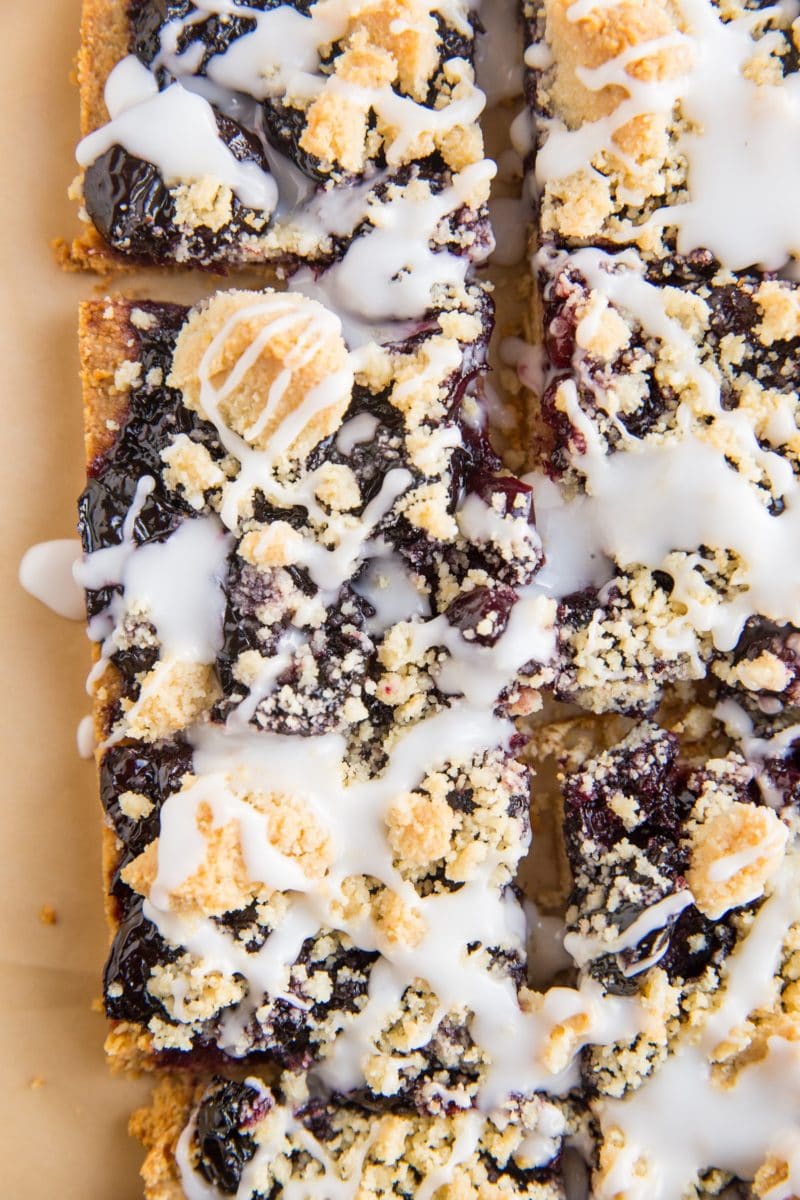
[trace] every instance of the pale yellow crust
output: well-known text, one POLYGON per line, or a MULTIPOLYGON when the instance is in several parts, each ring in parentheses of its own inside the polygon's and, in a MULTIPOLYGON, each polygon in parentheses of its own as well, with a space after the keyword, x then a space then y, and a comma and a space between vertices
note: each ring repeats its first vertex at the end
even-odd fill
MULTIPOLYGON (((121 364, 130 361, 133 340, 129 319, 132 303, 120 298, 105 298, 82 303, 79 312, 79 339, 86 466, 88 470, 96 459, 110 449, 127 412, 127 393, 114 385, 121 364)), ((127 1030, 116 1022, 105 1047, 115 1069, 139 1070, 149 1065, 140 1030, 127 1030)), ((109 735, 112 709, 120 694, 119 679, 112 667, 108 667, 93 694, 93 716, 95 740, 98 745, 109 735)), ((104 824, 102 842, 102 866, 105 914, 111 942, 119 927, 116 907, 111 891, 111 882, 119 861, 118 843, 114 833, 104 824)), ((95 645, 92 650, 93 662, 99 658, 99 648, 95 645)), ((99 767, 103 752, 98 751, 96 756, 99 767)))
MULTIPOLYGON (((80 122, 81 136, 85 137, 108 121, 109 117, 104 98, 105 84, 112 69, 128 52, 129 29, 125 3, 115 0, 84 0, 81 19, 80 46, 77 57, 77 74, 80 102, 80 122)), ((109 248, 93 225, 87 225, 71 245, 61 242, 57 243, 57 254, 62 265, 68 269, 88 269, 101 274, 129 267, 124 257, 116 254, 109 248)))
POLYGON ((129 1133, 142 1143, 147 1153, 141 1169, 145 1200, 185 1200, 175 1159, 176 1146, 181 1133, 188 1120, 193 1103, 200 1099, 202 1088, 196 1086, 188 1076, 177 1073, 161 1081, 155 1091, 151 1105, 134 1112, 129 1123, 129 1133))

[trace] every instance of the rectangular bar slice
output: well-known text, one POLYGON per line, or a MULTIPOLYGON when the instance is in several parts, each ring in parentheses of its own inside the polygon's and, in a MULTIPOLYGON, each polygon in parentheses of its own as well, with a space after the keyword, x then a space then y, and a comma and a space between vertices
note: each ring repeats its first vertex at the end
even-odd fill
POLYGON ((734 693, 754 713, 795 712, 800 592, 797 546, 800 298, 793 276, 800 231, 795 162, 781 149, 798 135, 796 22, 788 7, 692 0, 603 3, 545 0, 526 6, 528 82, 532 135, 529 163, 535 195, 539 244, 531 268, 537 286, 532 336, 543 348, 525 374, 531 389, 537 519, 549 565, 537 581, 560 600, 555 695, 599 712, 653 712, 666 686, 710 678, 718 694, 734 693))
POLYGON ((356 1105, 335 1103, 310 1096, 299 1077, 285 1077, 279 1088, 270 1088, 254 1077, 238 1083, 219 1079, 195 1089, 181 1079, 160 1084, 151 1107, 135 1114, 130 1128, 149 1150, 143 1169, 147 1200, 190 1200, 234 1196, 241 1200, 255 1200, 262 1197, 359 1196, 366 1200, 387 1200, 391 1197, 483 1198, 519 1197, 523 1200, 561 1200, 566 1195, 554 1160, 566 1122, 559 1106, 538 1099, 487 1115, 473 1112, 438 1119, 409 1114, 377 1113, 356 1105))
MULTIPOLYGON (((284 271, 303 263, 326 264, 341 260, 349 244, 372 226, 390 228, 419 243, 418 260, 444 217, 459 208, 459 250, 480 259, 492 248, 483 206, 494 165, 484 160, 478 119, 485 100, 474 81, 475 16, 468 0, 294 0, 290 4, 266 0, 85 0, 79 63, 83 139, 76 154, 82 171, 73 188, 88 229, 71 250, 74 263, 103 271, 125 262, 223 267, 270 263, 284 271)), ((444 251, 447 239, 439 233, 435 244, 444 251)))
MULTIPOLYGON (((88 303, 81 314, 90 478, 80 506, 85 559, 80 571, 98 657, 94 673, 102 796, 110 830, 108 876, 114 942, 105 978, 111 1056, 121 1065, 271 1059, 297 1070, 313 1065, 327 1088, 438 1113, 532 1091, 564 1065, 545 1048, 560 1018, 525 989, 525 920, 512 878, 529 842, 526 769, 513 757, 519 741, 511 717, 537 705, 538 671, 528 661, 552 649, 554 604, 542 596, 521 594, 542 561, 527 486, 502 469, 488 442, 479 383, 491 317, 484 292, 474 286, 471 307, 441 312, 403 342, 346 349, 338 319, 321 304, 297 293, 220 292, 196 309, 121 300, 88 303)), ((567 996, 567 1016, 585 999, 567 996)))
POLYGON ((658 1037, 647 1034, 584 1053, 580 1069, 596 1133, 591 1196, 665 1200, 692 1195, 740 1194, 787 1199, 796 1194, 800 1156, 797 1137, 800 1011, 797 976, 800 929, 800 869, 796 833, 796 786, 791 779, 798 729, 771 743, 750 738, 728 742, 705 722, 705 747, 644 721, 607 749, 595 753, 566 775, 563 826, 574 881, 564 943, 579 968, 579 982, 590 976, 611 996, 649 996, 665 1017, 658 1037))
POLYGON ((796 102, 800 41, 794 5, 745 0, 523 0, 528 36, 528 95, 533 123, 531 146, 541 235, 560 245, 594 245, 609 249, 635 246, 654 274, 667 278, 677 269, 779 270, 800 251, 797 217, 800 173, 795 156, 788 151, 800 134, 800 111, 796 102))
POLYGON ((800 337, 800 296, 792 282, 714 274, 703 280, 662 284, 648 280, 638 259, 587 248, 576 251, 541 251, 535 262, 541 291, 547 366, 535 412, 540 470, 548 477, 535 487, 539 527, 562 600, 557 693, 595 710, 644 711, 654 706, 666 683, 712 677, 762 712, 796 709, 800 574, 797 552, 799 376, 796 355, 800 337), (582 551, 559 566, 560 548, 579 525, 582 551))

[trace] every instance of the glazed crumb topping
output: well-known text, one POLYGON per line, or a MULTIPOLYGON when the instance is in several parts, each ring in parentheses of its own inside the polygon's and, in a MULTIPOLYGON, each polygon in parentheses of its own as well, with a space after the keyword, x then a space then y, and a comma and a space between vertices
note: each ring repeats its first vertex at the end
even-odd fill
POLYGON ((491 248, 485 205, 490 163, 484 160, 479 118, 485 100, 473 77, 474 28, 471 5, 459 1, 442 5, 414 0, 339 0, 246 6, 176 0, 164 6, 136 2, 129 7, 130 53, 113 69, 104 92, 109 121, 95 114, 98 126, 80 144, 77 157, 83 172, 74 189, 84 216, 111 249, 123 256, 159 262, 198 264, 277 261, 283 264, 341 261, 350 242, 363 236, 382 208, 391 211, 390 225, 408 224, 395 251, 412 235, 419 243, 413 267, 421 275, 420 253, 432 242, 441 252, 438 261, 429 264, 427 287, 452 281, 454 266, 446 263, 447 217, 466 203, 472 212, 450 230, 456 255, 481 261, 491 248), (459 201, 448 205, 445 197, 454 187, 459 201))
POLYGON ((789 4, 548 0, 525 6, 539 251, 532 267, 541 300, 542 351, 522 365, 535 388, 533 476, 512 476, 489 447, 482 385, 492 309, 472 270, 492 244, 485 213, 492 168, 483 160, 472 61, 474 18, 461 3, 264 3, 228 11, 180 0, 155 17, 151 4, 131 5, 131 55, 112 76, 109 125, 85 145, 84 199, 111 245, 138 256, 155 251, 99 199, 111 179, 150 197, 162 262, 279 257, 296 272, 289 294, 225 292, 193 310, 109 304, 129 349, 108 380, 126 415, 93 472, 82 506, 91 633, 101 651, 93 682, 104 721, 103 801, 119 850, 112 888, 120 922, 104 984, 114 1046, 168 1063, 276 1061, 286 1072, 279 1086, 218 1080, 198 1095, 176 1143, 185 1196, 358 1195, 562 1197, 570 1187, 570 1146, 582 1146, 597 1200, 675 1200, 746 1186, 764 1200, 789 1200, 800 1188, 797 1146, 797 747, 796 404, 795 163, 796 15, 789 4), (514 881, 530 847, 529 778, 515 721, 538 710, 543 690, 583 708, 575 741, 546 725, 533 743, 559 755, 569 894, 554 961, 545 965, 548 921, 523 903, 514 881), (170 139, 142 140, 142 113, 169 115, 174 131, 194 127, 202 115, 206 136, 180 164, 170 139), (233 119, 219 100, 227 87, 249 97, 233 119), (286 215, 286 163, 304 179, 286 215))

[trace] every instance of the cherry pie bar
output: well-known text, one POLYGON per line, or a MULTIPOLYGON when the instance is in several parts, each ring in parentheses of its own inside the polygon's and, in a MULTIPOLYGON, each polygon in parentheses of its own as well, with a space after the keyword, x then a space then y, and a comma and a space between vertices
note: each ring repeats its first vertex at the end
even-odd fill
POLYGON ((800 240, 797 212, 800 178, 779 148, 797 137, 798 26, 792 6, 698 0, 600 3, 547 0, 526 6, 528 95, 532 128, 528 162, 536 198, 539 244, 531 266, 538 288, 532 328, 544 351, 532 374, 533 457, 541 477, 536 507, 551 571, 545 579, 561 601, 555 695, 599 712, 652 713, 667 685, 710 678, 717 691, 772 714, 794 707, 797 630, 800 618, 795 526, 798 499, 798 378, 796 366, 800 311, 794 263, 800 240), (560 549, 578 527, 578 554, 560 549))
POLYGON ((228 1197, 250 1200, 272 1195, 289 1197, 351 1195, 370 1200, 399 1197, 480 1195, 488 1200, 515 1196, 525 1200, 563 1200, 565 1193, 557 1173, 549 1164, 568 1124, 559 1106, 545 1100, 515 1103, 489 1115, 469 1111, 450 1118, 433 1119, 413 1114, 379 1113, 351 1104, 336 1104, 309 1095, 301 1077, 286 1076, 279 1087, 268 1087, 255 1078, 240 1082, 215 1080, 195 1092, 184 1081, 169 1081, 159 1086, 152 1109, 137 1113, 131 1126, 149 1149, 144 1168, 147 1200, 163 1200, 167 1196, 228 1197))
POLYGON ((635 726, 624 739, 590 758, 565 778, 564 832, 573 878, 564 943, 583 977, 597 979, 609 995, 659 998, 665 1018, 660 1033, 587 1051, 580 1070, 596 1126, 593 1195, 678 1197, 714 1194, 737 1180, 753 1180, 756 1197, 791 1196, 797 1191, 798 1069, 800 910, 798 879, 796 788, 785 773, 781 784, 758 764, 752 742, 713 757, 685 756, 676 735, 647 722, 635 726))
POLYGON ((131 1123, 144 1145, 147 1200, 339 1200, 396 1196, 448 1200, 711 1200, 795 1200, 800 1193, 800 783, 799 274, 800 6, 751 0, 522 0, 526 110, 514 126, 536 227, 525 275, 529 342, 505 343, 527 392, 526 432, 510 439, 514 474, 493 449, 489 417, 499 405, 487 380, 493 291, 479 270, 494 246, 487 205, 495 165, 484 157, 475 69, 481 7, 462 0, 85 0, 80 72, 84 135, 78 153, 85 233, 72 249, 78 265, 269 266, 283 289, 214 291, 194 307, 115 297, 83 304, 80 328, 89 480, 79 506, 102 802, 111 947, 103 985, 112 1063, 159 1076, 154 1102, 131 1123))
POLYGON ((340 262, 355 241, 369 243, 369 259, 388 252, 386 230, 402 231, 394 246, 395 258, 409 252, 400 240, 414 240, 412 258, 395 269, 418 264, 430 245, 438 251, 438 274, 445 282, 464 274, 459 259, 484 257, 491 247, 485 207, 493 165, 484 158, 478 117, 485 101, 474 80, 475 17, 467 0, 439 4, 421 0, 291 0, 85 0, 80 63, 83 138, 77 152, 81 173, 73 188, 87 229, 71 252, 76 263, 102 270, 123 262, 225 267, 268 263, 287 271, 303 264, 340 262))
POLYGON ((513 878, 529 841, 527 771, 513 756, 520 740, 511 719, 539 703, 530 627, 538 623, 540 646, 553 642, 553 602, 523 593, 542 561, 528 487, 503 469, 487 441, 479 382, 491 316, 484 292, 475 288, 473 310, 442 312, 406 342, 347 351, 338 318, 317 302, 293 293, 223 292, 193 310, 144 302, 92 301, 83 308, 83 361, 89 437, 89 481, 80 506, 85 555, 80 571, 98 658, 93 673, 103 802, 109 827, 109 892, 114 940, 105 980, 111 1056, 124 1064, 271 1060, 295 1070, 315 1065, 332 1090, 399 1101, 432 1114, 470 1106, 481 1086, 505 1096, 502 1074, 515 1049, 495 1021, 526 1022, 524 916, 513 878))

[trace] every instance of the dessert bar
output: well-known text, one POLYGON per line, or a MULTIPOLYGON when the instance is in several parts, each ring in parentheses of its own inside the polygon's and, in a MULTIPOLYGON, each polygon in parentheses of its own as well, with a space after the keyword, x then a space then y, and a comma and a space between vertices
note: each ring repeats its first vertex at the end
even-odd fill
POLYGON ((598 1134, 592 1195, 664 1198, 716 1193, 734 1180, 754 1180, 754 1196, 789 1197, 797 1191, 796 1140, 800 1103, 798 1043, 800 996, 797 983, 800 942, 800 861, 795 848, 796 792, 777 778, 777 760, 792 774, 785 755, 798 730, 772 747, 773 767, 764 770, 754 741, 711 757, 685 756, 674 734, 645 721, 567 776, 564 787, 564 831, 573 878, 565 945, 580 969, 613 995, 659 997, 665 1014, 660 1039, 649 1032, 632 1042, 587 1050, 580 1068, 598 1134))
POLYGON ((102 270, 127 262, 221 267, 271 263, 285 272, 305 263, 340 262, 353 242, 369 238, 371 258, 392 230, 411 242, 395 269, 417 266, 431 244, 439 251, 438 271, 445 281, 459 274, 458 255, 483 259, 492 246, 484 207, 494 166, 484 159, 478 119, 485 100, 474 81, 475 17, 467 0, 325 0, 282 3, 268 0, 85 0, 79 69, 84 137, 76 154, 82 171, 73 188, 87 229, 71 250, 74 263, 102 270))
MULTIPOLYGON (((800 864, 792 841, 797 796, 774 769, 781 761, 788 776, 798 733, 790 728, 772 745, 752 739, 729 704, 725 722, 734 742, 707 722, 699 743, 645 721, 605 749, 580 754, 564 780, 564 834, 573 881, 564 944, 577 969, 573 988, 553 988, 537 997, 540 1006, 558 998, 561 1022, 549 1031, 549 1049, 569 1067, 533 1094, 492 1098, 482 1089, 475 1109, 432 1117, 410 1109, 364 1107, 319 1090, 319 1079, 286 1074, 277 1087, 253 1076, 242 1082, 219 1079, 197 1086, 175 1077, 160 1086, 152 1107, 136 1115, 132 1128, 149 1150, 144 1169, 148 1199, 238 1196, 332 1194, 337 1180, 344 1194, 407 1195, 560 1197, 573 1195, 576 1145, 593 1173, 585 1194, 600 1197, 710 1197, 753 1180, 752 1196, 789 1198, 796 1192, 797 1056, 800 864), (586 998, 596 988, 601 1000, 565 1019, 567 995, 586 998), (635 1012, 651 1018, 635 1029, 635 1012)), ((516 1079, 525 1072, 521 1045, 516 1079)), ((598 725, 596 741, 608 740, 598 725)))
POLYGON ((491 318, 484 293, 474 288, 472 310, 442 312, 406 342, 347 351, 337 318, 318 303, 293 293, 221 292, 194 309, 117 300, 85 304, 82 319, 90 479, 80 505, 85 558, 80 569, 98 658, 93 674, 104 805, 109 825, 109 893, 114 942, 105 980, 111 1054, 121 1065, 270 1059, 297 1070, 318 1062, 319 1075, 334 1091, 387 1097, 431 1113, 471 1106, 479 1088, 499 1097, 531 1090, 553 1070, 545 1064, 547 1039, 557 1022, 524 990, 525 922, 512 878, 529 840, 526 770, 513 758, 519 738, 511 718, 538 706, 536 661, 552 654, 554 603, 523 591, 542 562, 528 487, 502 469, 488 444, 478 382, 491 318), (531 1044, 530 1059, 516 1068, 515 1025, 531 1044))
POLYGON ((559 658, 554 670, 555 694, 594 711, 652 712, 667 685, 710 678, 719 694, 735 694, 754 710, 773 713, 794 707, 800 589, 797 568, 798 379, 795 361, 800 330, 800 303, 792 265, 800 242, 796 165, 778 148, 796 138, 797 26, 791 6, 690 1, 604 4, 547 0, 526 6, 530 173, 536 200, 538 247, 531 266, 537 285, 531 332, 544 354, 530 374, 538 520, 551 570, 539 580, 560 600, 559 658))
POLYGON ((161 1073, 152 1105, 134 1116, 148 1200, 343 1198, 682 1200, 716 1196, 792 1200, 800 1193, 800 871, 797 806, 800 789, 800 512, 798 205, 798 4, 729 0, 524 0, 526 169, 536 231, 528 270, 530 353, 510 345, 529 393, 525 475, 511 474, 490 444, 486 374, 495 311, 476 270, 494 247, 487 206, 494 165, 484 158, 473 62, 480 11, 465 0, 85 0, 80 64, 83 128, 76 187, 86 227, 72 262, 104 271, 118 265, 268 266, 289 290, 217 291, 195 307, 116 298, 84 304, 80 323, 88 482, 80 503, 99 773, 106 824, 107 907, 113 940, 103 983, 112 1064, 161 1073), (564 922, 548 953, 544 918, 517 883, 531 844, 531 780, 552 753, 559 781, 547 806, 566 885, 564 922))
POLYGON ((611 250, 634 246, 655 276, 667 279, 677 270, 777 271, 800 252, 797 218, 800 169, 786 148, 797 141, 800 119, 796 103, 800 38, 794 5, 745 0, 523 0, 529 46, 525 56, 539 228, 543 239, 563 246, 592 245, 611 250))
POLYGON ((352 1104, 337 1104, 309 1095, 301 1077, 288 1076, 274 1089, 253 1078, 240 1082, 217 1080, 194 1090, 185 1081, 171 1080, 159 1085, 152 1107, 135 1114, 131 1128, 149 1150, 143 1169, 147 1200, 238 1198, 248 1200, 269 1196, 290 1198, 356 1195, 371 1200, 393 1197, 445 1197, 479 1196, 487 1200, 518 1196, 522 1200, 563 1200, 565 1193, 558 1171, 550 1165, 568 1123, 561 1106, 539 1099, 513 1104, 489 1115, 469 1111, 450 1118, 427 1118, 412 1114, 377 1113, 352 1104))
POLYGON ((538 519, 551 563, 553 584, 562 597, 556 694, 595 710, 648 711, 669 683, 708 676, 770 713, 795 707, 800 589, 796 552, 798 500, 798 340, 800 336, 800 293, 792 281, 717 274, 667 284, 650 281, 638 255, 587 248, 569 251, 546 247, 536 257, 547 362, 540 399, 534 413, 541 479, 534 483, 538 519), (570 537, 581 549, 568 558, 561 548, 570 537))

